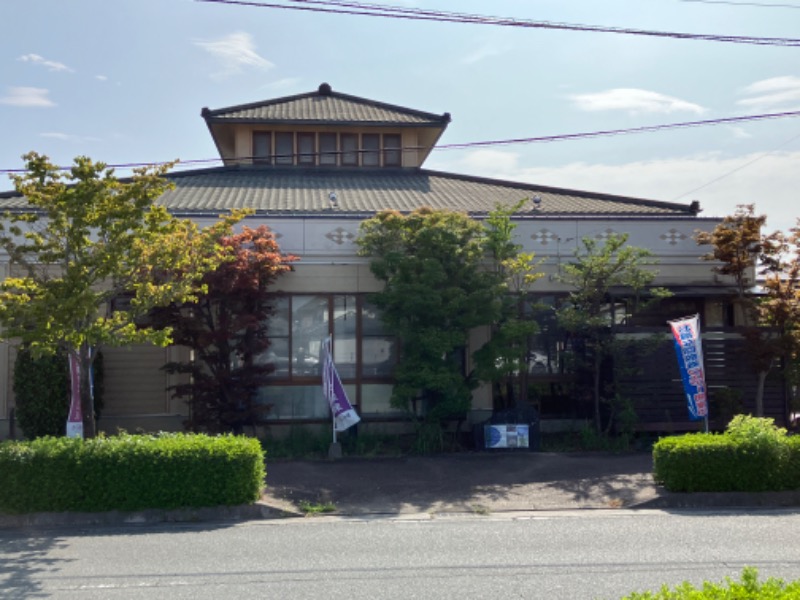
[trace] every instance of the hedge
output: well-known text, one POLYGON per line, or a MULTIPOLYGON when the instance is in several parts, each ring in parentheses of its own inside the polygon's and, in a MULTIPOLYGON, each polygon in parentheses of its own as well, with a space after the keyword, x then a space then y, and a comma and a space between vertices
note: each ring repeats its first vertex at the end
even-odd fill
POLYGON ((752 492, 794 490, 800 489, 800 438, 786 435, 786 431, 774 426, 772 419, 761 419, 740 415, 733 419, 727 430, 721 434, 696 433, 659 439, 653 447, 654 480, 674 492, 720 492, 743 491, 752 492))
POLYGON ((199 434, 123 435, 90 439, 46 437, 27 442, 9 441, 0 444, 0 511, 11 513, 41 512, 161 509, 245 504, 254 502, 260 497, 265 477, 264 454, 257 439, 228 435, 215 437, 199 434))

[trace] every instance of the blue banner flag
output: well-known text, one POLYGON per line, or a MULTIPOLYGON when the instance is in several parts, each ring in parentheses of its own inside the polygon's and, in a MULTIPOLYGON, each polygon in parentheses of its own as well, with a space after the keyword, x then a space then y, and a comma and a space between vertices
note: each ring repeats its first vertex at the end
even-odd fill
POLYGON ((330 335, 323 343, 322 353, 323 357, 322 383, 324 395, 330 406, 333 416, 335 431, 341 432, 358 423, 360 418, 350 403, 342 384, 334 363, 332 353, 332 343, 330 335))
POLYGON ((699 420, 708 416, 708 407, 705 376, 703 363, 702 348, 699 330, 699 315, 669 322, 672 330, 678 362, 688 406, 690 420, 699 420))

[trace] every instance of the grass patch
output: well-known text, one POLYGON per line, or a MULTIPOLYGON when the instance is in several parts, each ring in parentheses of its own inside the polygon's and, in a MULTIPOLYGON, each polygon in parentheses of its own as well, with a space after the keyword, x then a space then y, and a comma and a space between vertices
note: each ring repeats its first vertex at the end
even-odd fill
POLYGON ((335 512, 337 510, 335 504, 329 501, 319 502, 301 501, 299 505, 300 510, 307 516, 314 516, 322 514, 331 513, 335 512))

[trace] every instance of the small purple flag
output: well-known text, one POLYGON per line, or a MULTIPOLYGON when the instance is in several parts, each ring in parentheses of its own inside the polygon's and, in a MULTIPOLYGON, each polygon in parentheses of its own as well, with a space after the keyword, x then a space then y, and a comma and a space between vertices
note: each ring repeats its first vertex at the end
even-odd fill
POLYGON ((344 389, 334 363, 332 353, 332 344, 330 335, 323 343, 323 359, 322 382, 324 395, 330 406, 333 415, 335 431, 341 432, 358 423, 360 419, 350 402, 344 389))

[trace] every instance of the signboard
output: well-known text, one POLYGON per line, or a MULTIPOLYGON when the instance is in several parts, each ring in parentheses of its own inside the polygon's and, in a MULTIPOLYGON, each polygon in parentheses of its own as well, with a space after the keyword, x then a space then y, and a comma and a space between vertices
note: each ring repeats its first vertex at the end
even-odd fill
POLYGON ((525 424, 492 424, 484 426, 484 438, 486 448, 494 449, 507 448, 529 448, 530 442, 530 436, 529 425, 525 424))

